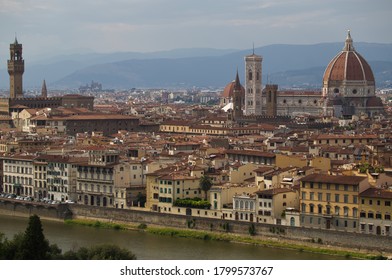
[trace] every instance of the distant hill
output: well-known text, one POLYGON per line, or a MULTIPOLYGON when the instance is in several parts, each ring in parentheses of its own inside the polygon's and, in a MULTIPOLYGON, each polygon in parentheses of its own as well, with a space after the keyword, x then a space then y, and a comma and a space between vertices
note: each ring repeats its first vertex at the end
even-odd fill
MULTIPOLYGON (((33 86, 40 87, 43 77, 47 82, 49 88, 76 88, 93 80, 102 83, 104 88, 125 88, 140 87, 181 88, 197 86, 202 87, 222 87, 234 79, 237 66, 239 71, 241 81, 243 81, 244 65, 244 56, 250 54, 253 50, 243 50, 239 51, 231 50, 201 49, 182 49, 151 53, 122 53, 73 55, 53 58, 38 64, 29 65, 27 60, 24 78, 25 87, 33 86)), ((320 87, 324 70, 329 62, 343 47, 343 43, 326 43, 311 45, 272 45, 256 48, 255 53, 263 56, 263 85, 268 81, 279 84, 280 87, 320 87)), ((375 75, 377 86, 391 85, 392 61, 392 44, 362 43, 354 41, 355 48, 371 65, 375 75)), ((0 73, 0 87, 8 87, 8 75, 4 86, 3 73, 0 73)))

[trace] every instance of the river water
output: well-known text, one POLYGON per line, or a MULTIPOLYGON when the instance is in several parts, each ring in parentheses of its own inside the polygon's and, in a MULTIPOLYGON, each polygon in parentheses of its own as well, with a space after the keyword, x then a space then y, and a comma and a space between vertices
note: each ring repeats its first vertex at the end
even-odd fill
MULTIPOLYGON (((119 231, 111 229, 94 228, 78 225, 67 225, 61 222, 42 220, 44 234, 51 244, 56 243, 64 252, 68 250, 75 249, 83 246, 87 247, 93 245, 107 243, 115 244, 132 251, 139 260, 203 260, 207 259, 214 260, 285 260, 316 260, 343 259, 340 257, 288 250, 250 245, 216 241, 209 241, 185 238, 162 236, 136 231, 119 231)), ((11 239, 13 235, 19 232, 24 232, 28 223, 28 218, 6 216, 0 215, 0 232, 4 233, 7 238, 11 239)))

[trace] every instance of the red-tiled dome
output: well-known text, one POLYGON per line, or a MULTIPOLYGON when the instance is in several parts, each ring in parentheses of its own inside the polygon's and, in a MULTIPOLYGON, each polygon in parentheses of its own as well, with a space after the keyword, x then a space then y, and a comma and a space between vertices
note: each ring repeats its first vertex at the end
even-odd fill
POLYGON ((383 107, 383 104, 381 98, 376 96, 374 96, 370 97, 367 101, 366 106, 369 107, 383 107))
POLYGON ((356 52, 352 44, 352 40, 349 31, 348 34, 345 45, 344 49, 331 60, 325 71, 323 79, 324 84, 333 81, 342 81, 346 80, 351 81, 365 81, 370 82, 374 84, 375 80, 371 68, 367 62, 360 54, 356 52))
MULTIPOLYGON (((223 91, 221 95, 221 97, 226 98, 231 98, 233 94, 235 84, 235 80, 233 80, 233 81, 227 84, 223 91)), ((245 93, 245 90, 243 86, 241 84, 241 93, 244 97, 245 93)))

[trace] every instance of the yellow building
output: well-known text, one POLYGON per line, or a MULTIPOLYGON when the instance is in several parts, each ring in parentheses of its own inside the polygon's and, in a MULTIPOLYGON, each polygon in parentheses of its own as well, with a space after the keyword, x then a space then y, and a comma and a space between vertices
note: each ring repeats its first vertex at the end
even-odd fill
POLYGON ((204 194, 199 187, 199 181, 201 173, 199 170, 194 172, 186 168, 179 169, 177 166, 171 166, 170 167, 158 170, 152 173, 147 174, 146 179, 146 188, 147 194, 146 209, 154 211, 172 213, 173 203, 180 198, 203 198, 204 194))
POLYGON ((391 218, 392 208, 392 189, 370 188, 360 193, 360 232, 363 233, 379 235, 392 236, 391 228, 392 224, 391 218))
POLYGON ((300 218, 301 226, 314 228, 343 230, 357 233, 359 225, 359 194, 370 187, 367 178, 356 176, 337 176, 318 174, 311 174, 301 179, 300 196, 300 218))
POLYGON ((293 226, 297 226, 292 221, 286 222, 285 213, 286 209, 298 209, 299 203, 299 199, 298 194, 295 190, 288 188, 274 188, 256 192, 257 197, 256 204, 257 221, 261 223, 265 223, 281 225, 285 225, 289 223, 293 226))

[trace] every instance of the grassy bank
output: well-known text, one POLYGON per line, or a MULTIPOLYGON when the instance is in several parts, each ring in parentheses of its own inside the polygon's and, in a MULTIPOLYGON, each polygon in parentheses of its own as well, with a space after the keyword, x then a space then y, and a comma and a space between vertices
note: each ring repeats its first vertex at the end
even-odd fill
POLYGON ((80 225, 98 228, 102 228, 118 230, 137 230, 157 235, 186 238, 191 238, 205 240, 209 240, 229 242, 234 242, 260 246, 270 247, 295 250, 320 254, 326 254, 349 258, 350 259, 381 259, 386 258, 380 255, 364 253, 331 247, 330 248, 316 243, 303 244, 303 242, 298 242, 291 240, 271 240, 257 236, 250 236, 226 233, 221 233, 196 230, 171 228, 152 226, 144 224, 124 224, 91 220, 66 220, 65 223, 70 224, 80 225))

